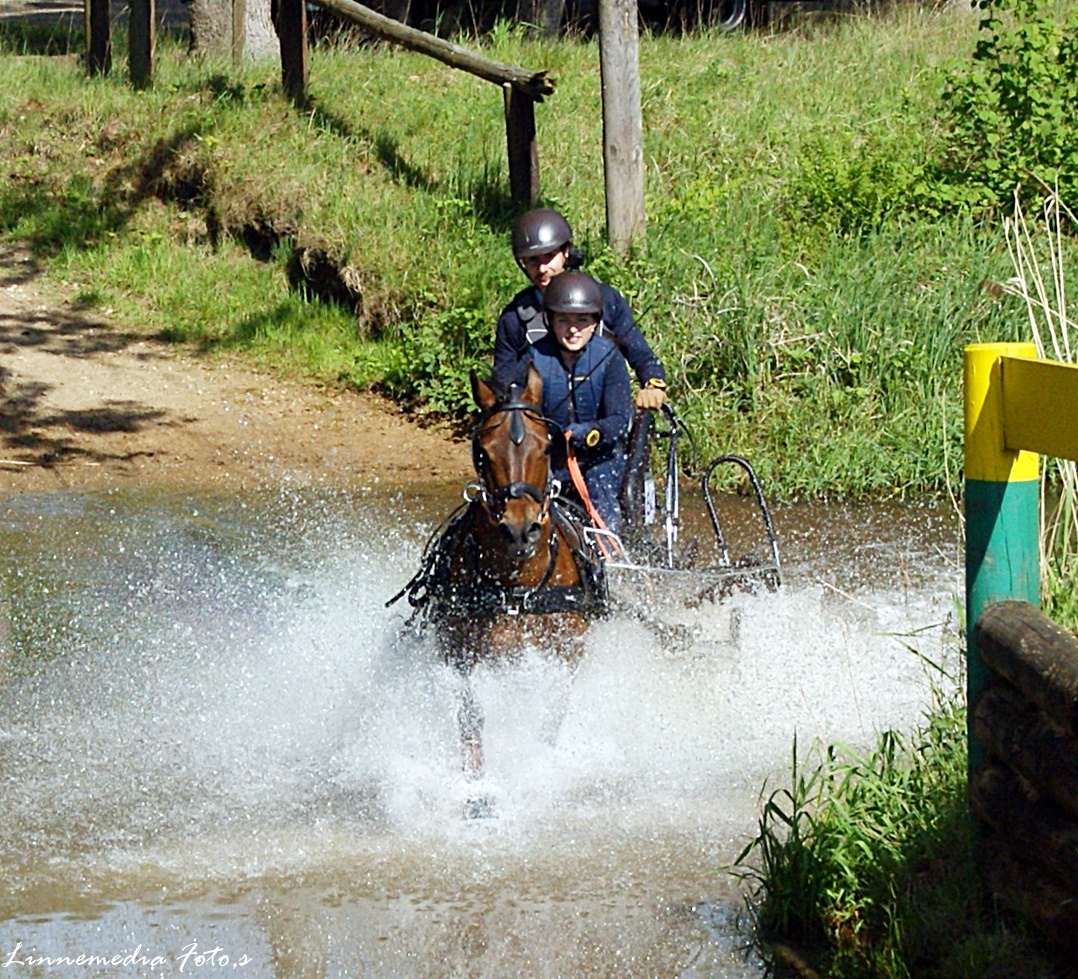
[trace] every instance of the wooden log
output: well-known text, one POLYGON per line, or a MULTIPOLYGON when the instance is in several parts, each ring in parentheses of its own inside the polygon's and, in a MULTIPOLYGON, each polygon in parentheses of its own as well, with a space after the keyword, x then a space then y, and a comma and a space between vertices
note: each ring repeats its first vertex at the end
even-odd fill
POLYGON ((1078 736, 1078 642, 1072 634, 1052 621, 1033 605, 1018 601, 1005 601, 986 606, 975 625, 975 642, 982 659, 1072 736, 1078 736))
POLYGON ((636 0, 599 0, 600 62, 602 86, 603 144, 607 234, 610 246, 624 258, 633 247, 643 251, 646 231, 640 82, 638 13, 636 0))
POLYGON ((318 6, 362 27, 374 36, 393 42, 499 85, 509 84, 538 103, 554 92, 554 84, 544 71, 534 72, 530 70, 493 61, 435 36, 400 23, 351 0, 311 0, 318 6))
POLYGON ((92 75, 104 75, 110 73, 112 58, 110 0, 84 0, 85 25, 87 48, 87 70, 92 75))
POLYGON ((531 98, 521 93, 510 84, 503 85, 508 152, 509 175, 511 198, 516 203, 529 208, 538 202, 540 192, 534 102, 531 98))
POLYGON ((306 37, 306 0, 278 0, 276 27, 280 43, 282 70, 282 85, 286 96, 299 106, 306 102, 309 71, 308 52, 306 37))
POLYGON ((988 834, 981 842, 982 876, 989 891, 1016 911, 1060 949, 1072 955, 1078 951, 1078 902, 1065 890, 1057 886, 1034 865, 1022 858, 997 834, 988 834))
POLYGON ((1050 879, 1078 904, 1078 823, 1047 798, 1032 799, 1015 773, 1002 764, 990 762, 971 776, 969 784, 969 802, 974 814, 1008 841, 1016 853, 1020 854, 1024 863, 1038 868, 1041 875, 1050 879))
POLYGON ((970 711, 970 730, 974 737, 995 757, 1019 774, 1041 794, 1050 798, 1062 809, 1078 819, 1078 740, 1063 733, 1051 723, 1015 689, 997 678, 978 697, 970 711))
POLYGON ((155 0, 130 0, 129 35, 129 73, 132 84, 137 88, 146 88, 152 84, 156 31, 155 0))

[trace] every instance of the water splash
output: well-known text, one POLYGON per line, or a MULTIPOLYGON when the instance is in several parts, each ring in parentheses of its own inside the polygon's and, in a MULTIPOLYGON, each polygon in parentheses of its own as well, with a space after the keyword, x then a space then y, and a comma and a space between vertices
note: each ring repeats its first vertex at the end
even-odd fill
MULTIPOLYGON (((564 905, 603 918, 604 940, 637 947, 632 928, 660 943, 689 926, 707 932, 691 908, 724 890, 706 872, 730 859, 753 824, 756 794, 765 778, 784 772, 792 737, 867 743, 878 729, 915 723, 935 678, 908 644, 935 660, 948 659, 951 600, 947 585, 902 593, 865 591, 852 598, 817 582, 792 583, 776 595, 740 596, 723 606, 616 616, 593 627, 586 659, 574 678, 533 650, 512 668, 481 668, 474 681, 486 715, 487 792, 499 817, 470 824, 460 814, 470 787, 460 772, 455 717, 459 681, 384 602, 413 571, 424 528, 386 536, 385 501, 331 495, 234 501, 187 497, 60 496, 10 501, 0 523, 7 549, 0 590, 10 618, 0 668, 0 766, 8 786, 0 801, 0 866, 15 883, 4 903, 8 921, 23 921, 35 909, 116 919, 119 909, 190 900, 230 906, 237 921, 258 917, 261 936, 283 893, 303 892, 323 910, 329 895, 349 895, 340 930, 365 975, 424 974, 377 970, 355 922, 369 912, 408 949, 417 945, 403 922, 422 908, 420 932, 437 947, 438 920, 453 919, 452 955, 462 955, 461 920, 520 931, 523 912, 505 910, 521 900, 534 916, 539 946, 557 932, 568 962, 583 952, 584 932, 565 931, 564 905)), ((39 941, 76 941, 51 918, 39 941)), ((726 975, 713 961, 701 975, 726 975)))

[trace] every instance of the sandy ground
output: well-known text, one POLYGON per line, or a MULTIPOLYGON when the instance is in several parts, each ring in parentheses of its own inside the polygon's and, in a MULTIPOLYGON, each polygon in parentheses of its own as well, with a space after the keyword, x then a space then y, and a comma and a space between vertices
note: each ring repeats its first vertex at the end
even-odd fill
POLYGON ((124 333, 100 312, 80 309, 62 289, 46 281, 27 253, 0 242, 0 496, 68 488, 106 488, 148 484, 246 489, 268 486, 285 479, 305 485, 409 485, 467 477, 471 471, 467 444, 452 439, 444 429, 420 428, 376 396, 323 390, 235 365, 198 362, 153 339, 124 333))

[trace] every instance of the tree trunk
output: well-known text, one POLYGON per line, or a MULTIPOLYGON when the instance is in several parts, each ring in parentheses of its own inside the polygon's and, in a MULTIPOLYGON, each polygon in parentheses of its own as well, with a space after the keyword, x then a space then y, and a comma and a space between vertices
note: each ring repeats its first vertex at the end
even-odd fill
POLYGON ((244 36, 236 38, 233 28, 233 0, 193 0, 191 11, 191 27, 194 46, 198 51, 231 59, 241 52, 243 57, 257 60, 276 59, 280 58, 280 46, 271 19, 271 0, 245 0, 242 19, 244 36))
POLYGON ((554 35, 558 33, 564 14, 566 4, 565 0, 518 0, 516 11, 516 17, 517 21, 531 25, 539 32, 546 35, 554 35))
POLYGON ((635 247, 641 253, 645 248, 644 163, 643 158, 638 19, 636 0, 600 0, 600 68, 602 87, 603 147, 606 199, 607 232, 609 244, 623 258, 635 247))

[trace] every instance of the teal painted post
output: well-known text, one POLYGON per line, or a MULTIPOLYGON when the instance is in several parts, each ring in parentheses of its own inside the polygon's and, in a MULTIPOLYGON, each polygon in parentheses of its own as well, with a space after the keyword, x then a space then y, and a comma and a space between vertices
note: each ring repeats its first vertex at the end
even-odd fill
MULTIPOLYGON (((1013 598, 1040 605, 1039 524, 1039 458, 1035 453, 1005 448, 1001 356, 1037 356, 1032 344, 976 344, 965 349, 965 453, 967 702, 970 707, 989 678, 989 670, 980 658, 975 639, 975 625, 986 604, 1013 598)), ((983 748, 969 735, 969 771, 974 770, 984 762, 983 748)))

